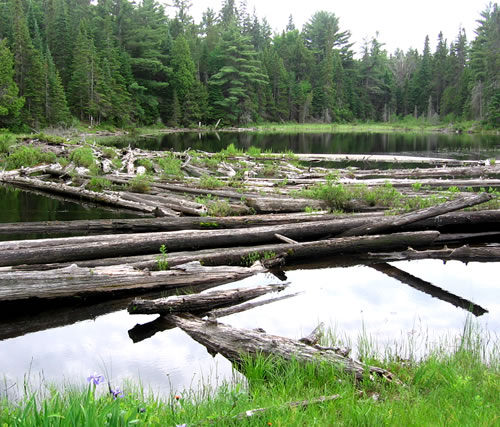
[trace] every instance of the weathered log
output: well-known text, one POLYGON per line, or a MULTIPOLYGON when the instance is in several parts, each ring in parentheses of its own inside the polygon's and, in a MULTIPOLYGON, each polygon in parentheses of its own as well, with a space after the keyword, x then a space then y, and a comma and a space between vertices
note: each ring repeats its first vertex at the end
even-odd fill
POLYGON ((367 373, 381 376, 389 380, 394 380, 393 374, 385 369, 367 365, 353 359, 341 356, 331 350, 321 350, 289 338, 264 333, 258 330, 252 330, 236 328, 214 321, 204 321, 192 315, 171 315, 170 318, 176 326, 182 329, 196 341, 205 346, 210 354, 214 355, 218 353, 225 357, 238 367, 243 365, 245 358, 272 357, 285 361, 290 361, 294 360, 305 363, 323 363, 332 364, 353 375, 358 379, 363 379, 367 373))
POLYGON ((186 214, 199 216, 206 215, 207 211, 206 207, 199 203, 193 202, 189 200, 176 197, 170 197, 162 195, 138 194, 127 192, 118 192, 118 194, 122 199, 134 201, 138 203, 145 203, 150 205, 153 207, 160 207, 163 209, 170 210, 186 214))
MULTIPOLYGON (((143 324, 138 324, 129 330, 128 334, 134 343, 142 341, 151 337, 157 333, 177 327, 169 318, 170 317, 161 315, 153 321, 143 324)), ((211 319, 219 318, 247 311, 254 308, 296 296, 300 293, 293 293, 271 298, 265 300, 254 302, 249 302, 230 307, 221 308, 212 310, 206 313, 198 313, 199 317, 207 316, 211 319)))
MULTIPOLYGON (((365 218, 368 222, 377 222, 385 214, 375 212, 371 213, 342 214, 338 215, 329 214, 305 213, 242 216, 238 217, 205 217, 201 218, 183 217, 88 220, 30 222, 14 223, 0 223, 0 234, 54 234, 67 233, 90 234, 121 233, 135 233, 203 229, 226 229, 254 227, 330 220, 344 220, 365 218)), ((473 227, 477 228, 486 227, 490 230, 500 227, 500 210, 453 212, 422 220, 403 226, 401 231, 438 230, 452 230, 465 227, 469 230, 473 227)), ((352 228, 346 220, 345 225, 346 229, 352 228)), ((360 225, 356 221, 353 226, 360 225)))
POLYGON ((447 158, 436 158, 416 156, 392 155, 381 155, 359 154, 308 154, 298 153, 294 155, 298 160, 312 162, 317 161, 346 162, 344 161, 366 162, 364 163, 374 162, 405 163, 415 163, 438 165, 477 165, 484 164, 484 161, 474 160, 459 160, 447 158))
MULTIPOLYGON (((122 295, 114 293, 108 297, 104 294, 100 294, 94 298, 87 297, 83 298, 72 298, 59 300, 39 299, 28 302, 24 300, 0 302, 0 341, 21 336, 26 334, 69 325, 82 321, 95 319, 100 316, 126 309, 132 297, 124 291, 122 295)), ((168 289, 163 289, 142 294, 141 298, 157 298, 186 292, 187 293, 200 292, 218 286, 217 282, 197 286, 168 289)))
POLYGON ((73 266, 67 268, 42 272, 1 272, 0 277, 0 301, 11 301, 34 298, 62 298, 72 296, 94 295, 134 290, 139 293, 156 288, 175 288, 213 283, 221 284, 241 279, 266 270, 258 263, 251 267, 209 267, 201 266, 197 261, 165 271, 153 272, 136 270, 129 266, 119 266, 90 269, 73 266))
POLYGON ((254 209, 259 213, 274 213, 303 212, 307 206, 314 209, 328 210, 329 206, 326 202, 319 200, 295 198, 277 197, 264 197, 260 196, 258 197, 247 197, 246 200, 247 205, 254 209))
MULTIPOLYGON (((122 199, 114 193, 96 192, 77 187, 73 187, 65 184, 45 181, 35 178, 29 178, 17 176, 12 177, 4 175, 0 173, 0 182, 4 182, 13 185, 23 187, 32 188, 45 191, 52 193, 61 194, 78 199, 89 200, 93 202, 117 207, 121 207, 137 211, 153 214, 157 213, 157 207, 148 206, 143 204, 122 199)), ((163 216, 171 216, 170 212, 162 212, 163 216)))
POLYGON ((457 307, 462 308, 472 313, 476 316, 481 316, 489 311, 470 301, 447 291, 419 278, 386 263, 372 264, 370 267, 389 276, 420 291, 447 302, 457 307))
POLYGON ((281 284, 277 285, 269 285, 250 288, 241 288, 225 290, 218 290, 191 295, 174 296, 152 300, 139 299, 135 299, 128 305, 128 312, 131 314, 158 314, 189 313, 196 314, 245 302, 271 292, 281 291, 286 288, 286 284, 281 284))
MULTIPOLYGON (((208 266, 227 265, 241 265, 252 259, 259 257, 265 261, 270 256, 277 258, 289 265, 300 262, 306 259, 311 260, 343 254, 361 254, 391 250, 405 250, 409 247, 418 248, 426 248, 433 245, 440 233, 435 231, 427 231, 423 232, 396 233, 389 235, 340 238, 293 244, 272 244, 247 247, 218 248, 205 250, 168 253, 168 264, 174 266, 193 261, 199 261, 208 266)), ((154 270, 158 265, 158 255, 144 256, 120 258, 101 259, 90 261, 78 261, 78 265, 90 268, 126 264, 137 268, 154 270)), ((3 271, 29 271, 35 269, 41 270, 66 267, 69 265, 62 263, 57 264, 9 267, 3 267, 3 271)))
MULTIPOLYGON (((0 266, 74 261, 116 256, 125 256, 158 253, 160 246, 165 245, 168 252, 192 249, 235 246, 243 244, 248 245, 253 245, 276 241, 275 233, 286 235, 290 238, 299 240, 305 238, 311 239, 320 238, 330 234, 337 234, 345 229, 343 223, 344 219, 339 221, 323 221, 231 230, 202 230, 139 234, 92 236, 51 239, 42 239, 34 241, 22 241, 0 242, 0 266)), ((364 223, 366 219, 360 218, 358 224, 364 223)), ((345 220, 352 224, 352 220, 345 220)))
POLYGON ((490 200, 492 196, 486 193, 481 193, 468 197, 461 197, 438 205, 408 213, 394 218, 385 218, 381 219, 375 224, 368 224, 353 228, 343 232, 340 236, 344 237, 358 235, 371 234, 375 234, 397 229, 403 226, 443 214, 479 204, 490 200))
POLYGON ((500 262, 500 246, 496 245, 476 247, 466 245, 456 248, 450 248, 446 247, 441 249, 418 251, 411 248, 405 251, 386 253, 368 253, 359 257, 361 262, 370 261, 387 262, 409 260, 438 259, 446 261, 451 260, 466 262, 500 262))

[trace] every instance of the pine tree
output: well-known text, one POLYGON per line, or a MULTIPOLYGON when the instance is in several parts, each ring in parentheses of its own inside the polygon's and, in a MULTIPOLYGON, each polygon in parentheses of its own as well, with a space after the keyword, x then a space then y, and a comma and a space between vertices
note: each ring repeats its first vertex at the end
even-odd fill
POLYGON ((98 83, 101 71, 99 65, 98 57, 92 36, 88 33, 88 25, 85 20, 80 23, 78 35, 74 50, 72 68, 72 77, 69 85, 70 101, 71 108, 75 115, 83 121, 88 121, 91 126, 99 122, 99 103, 105 103, 98 91, 98 83))
POLYGON ((217 117, 227 123, 245 123, 255 120, 257 108, 255 96, 258 88, 267 84, 267 76, 261 72, 261 64, 256 58, 256 53, 248 37, 241 35, 236 27, 233 26, 223 33, 219 48, 219 60, 222 65, 216 74, 212 76, 209 82, 210 88, 209 100, 211 101, 213 119, 217 117))
POLYGON ((24 99, 18 96, 18 88, 14 80, 14 63, 12 54, 8 48, 6 40, 0 40, 0 128, 8 128, 16 124, 21 109, 24 103, 24 99))

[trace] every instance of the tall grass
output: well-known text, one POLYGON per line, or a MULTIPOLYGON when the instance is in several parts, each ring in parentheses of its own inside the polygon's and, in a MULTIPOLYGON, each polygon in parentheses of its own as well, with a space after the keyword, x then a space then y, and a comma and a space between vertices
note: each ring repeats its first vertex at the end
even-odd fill
MULTIPOLYGON (((314 363, 304 364, 297 361, 287 362, 271 357, 244 360, 242 368, 246 375, 246 380, 239 379, 224 383, 215 391, 208 388, 157 398, 139 388, 126 388, 124 397, 117 397, 107 391, 106 384, 92 385, 78 391, 71 389, 59 391, 51 387, 43 398, 29 390, 19 403, 3 401, 0 407, 0 425, 17 426, 105 426, 142 425, 146 426, 205 425, 229 426, 242 425, 322 426, 339 425, 355 426, 362 425, 426 426, 445 425, 495 426, 500 424, 500 374, 499 341, 478 329, 477 325, 468 319, 461 335, 453 340, 438 343, 426 354, 420 357, 415 354, 407 359, 395 358, 393 352, 391 357, 380 357, 380 346, 363 331, 358 340, 358 351, 365 361, 388 369, 395 374, 400 382, 392 382, 379 378, 357 381, 334 365, 314 363), (258 408, 266 408, 251 417, 247 417, 247 411, 258 408), (328 395, 331 399, 319 403, 314 399, 328 395), (289 402, 302 402, 290 408, 289 402)), ((335 331, 327 331, 324 344, 339 344, 335 331)), ((411 342, 400 346, 418 352, 411 342)))

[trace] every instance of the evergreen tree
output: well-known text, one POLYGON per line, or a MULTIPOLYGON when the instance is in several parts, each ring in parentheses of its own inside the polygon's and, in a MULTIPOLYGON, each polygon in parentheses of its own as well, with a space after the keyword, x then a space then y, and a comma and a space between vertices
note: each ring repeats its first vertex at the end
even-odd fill
POLYGON ((15 80, 19 90, 19 95, 25 98, 25 103, 22 112, 22 118, 24 122, 34 129, 38 129, 44 124, 43 101, 44 74, 42 57, 40 52, 35 49, 29 31, 26 17, 21 0, 12 0, 13 28, 13 49, 15 65, 15 80))
POLYGON ((212 109, 212 116, 214 120, 221 119, 227 123, 244 123, 256 120, 256 114, 257 108, 255 96, 259 87, 267 84, 266 76, 261 72, 261 64, 256 58, 256 53, 248 37, 241 35, 237 27, 233 26, 223 33, 218 49, 221 66, 216 74, 212 76, 209 82, 210 88, 209 98, 212 109))
POLYGON ((12 54, 8 47, 5 39, 0 41, 0 128, 8 128, 16 124, 21 109, 24 103, 24 99, 18 96, 18 88, 14 80, 14 63, 12 54))

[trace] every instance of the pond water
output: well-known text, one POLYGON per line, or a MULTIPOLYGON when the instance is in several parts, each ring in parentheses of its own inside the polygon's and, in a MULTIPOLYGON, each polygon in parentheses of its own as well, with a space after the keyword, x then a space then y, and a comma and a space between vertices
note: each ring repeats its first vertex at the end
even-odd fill
MULTIPOLYGON (((151 322, 157 316, 129 315, 125 309, 128 299, 113 301, 97 301, 58 308, 30 307, 0 318, 0 375, 3 379, 0 395, 16 396, 22 389, 23 382, 27 380, 36 386, 41 383, 84 384, 86 377, 95 372, 107 375, 114 386, 122 386, 128 379, 162 395, 197 387, 202 383, 215 385, 234 377, 229 362, 220 356, 212 358, 204 348, 178 329, 165 330, 134 344, 131 337, 137 338, 135 325, 151 322)), ((340 338, 355 347, 360 337, 364 336, 377 343, 382 354, 389 348, 397 349, 403 357, 411 353, 418 356, 436 343, 447 344, 462 330, 469 313, 444 301, 410 287, 367 266, 359 265, 345 268, 319 267, 290 270, 285 273, 290 284, 285 293, 302 292, 298 296, 228 317, 220 320, 236 327, 263 328, 270 333, 295 338, 305 336, 321 321, 340 338)), ((472 320, 475 324, 497 339, 500 332, 500 290, 498 278, 500 263, 468 263, 425 260, 421 261, 390 263, 405 271, 483 307, 489 312, 472 320)), ((21 221, 108 218, 118 213, 57 200, 0 187, 1 222, 21 221)), ((458 141, 444 148, 431 142, 415 141, 416 152, 427 156, 431 152, 467 158, 489 158, 500 154, 500 138, 486 139, 474 142, 458 136, 458 141)), ((282 145, 272 146, 273 151, 326 152, 383 152, 381 147, 367 143, 357 151, 341 144, 335 149, 325 141, 338 136, 298 135, 296 145, 285 145, 293 136, 274 136, 282 145)), ((184 141, 181 135, 168 135, 174 139, 160 142, 162 149, 208 148, 204 145, 196 146, 194 140, 184 141)), ((261 274, 220 288, 278 283, 278 279, 269 274, 261 274)), ((257 144, 245 135, 227 135, 228 140, 221 148, 232 142, 242 148, 257 144)), ((406 142, 398 146, 396 135, 386 135, 390 152, 413 152, 406 142)))
POLYGON ((362 154, 392 154, 476 160, 486 159, 497 156, 500 151, 500 136, 492 135, 467 135, 408 133, 323 133, 319 134, 305 133, 276 134, 256 133, 230 133, 226 132, 214 133, 169 133, 161 136, 135 139, 125 138, 118 138, 111 141, 114 145, 125 147, 130 144, 136 147, 153 150, 166 150, 183 151, 189 149, 193 149, 216 152, 226 148, 230 143, 239 149, 246 150, 252 146, 260 148, 264 151, 281 152, 291 151, 295 153, 362 154))

